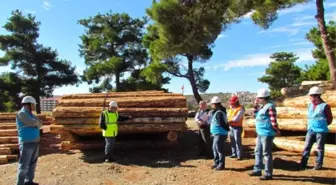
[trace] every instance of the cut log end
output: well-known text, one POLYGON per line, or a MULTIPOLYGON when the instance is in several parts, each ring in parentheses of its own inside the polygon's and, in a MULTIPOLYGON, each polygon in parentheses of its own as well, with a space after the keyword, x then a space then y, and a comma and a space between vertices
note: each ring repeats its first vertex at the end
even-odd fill
POLYGON ((178 136, 177 132, 171 131, 169 133, 168 131, 167 138, 168 140, 172 142, 177 141, 178 137, 178 136))

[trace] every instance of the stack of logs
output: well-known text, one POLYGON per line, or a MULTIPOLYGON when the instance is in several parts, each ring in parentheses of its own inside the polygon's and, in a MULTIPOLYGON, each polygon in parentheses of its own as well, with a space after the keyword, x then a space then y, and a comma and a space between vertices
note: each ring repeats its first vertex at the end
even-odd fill
MULTIPOLYGON (((307 86, 287 88, 285 93, 286 97, 282 103, 283 107, 276 107, 277 113, 278 124, 280 131, 300 131, 304 132, 307 131, 308 124, 307 119, 308 105, 310 101, 309 96, 307 96, 310 86, 317 85, 313 83, 307 86)), ((329 82, 322 82, 317 84, 319 86, 325 90, 321 97, 331 108, 333 116, 336 117, 336 92, 330 84, 329 82)), ((290 138, 288 139, 276 137, 274 141, 275 145, 279 148, 294 151, 301 152, 304 145, 304 141, 295 140, 290 138)), ((244 121, 244 133, 245 137, 256 137, 255 128, 255 119, 251 117, 247 117, 244 121)), ((326 156, 336 157, 336 145, 325 145, 330 150, 326 151, 326 156)), ((334 117, 332 124, 328 126, 330 134, 336 134, 336 120, 334 117)))
MULTIPOLYGON (((0 113, 0 164, 5 164, 9 162, 10 161, 14 161, 18 159, 18 136, 16 124, 16 113, 0 113)), ((46 115, 40 114, 42 115, 38 115, 38 117, 42 122, 43 120, 43 124, 50 124, 51 120, 52 119, 48 119, 46 115)))
POLYGON ((56 134, 60 134, 62 142, 61 147, 62 150, 80 149, 92 149, 101 147, 101 143, 86 142, 79 139, 85 136, 101 136, 101 130, 99 127, 99 118, 104 106, 107 108, 110 101, 118 101, 118 111, 120 115, 132 116, 132 119, 124 122, 119 122, 119 135, 134 134, 159 133, 165 134, 168 140, 173 141, 177 141, 177 132, 186 130, 186 119, 188 111, 185 97, 181 94, 165 93, 162 91, 137 91, 135 92, 118 92, 104 93, 82 94, 76 94, 63 96, 56 107, 53 112, 53 123, 50 128, 52 133, 56 134))

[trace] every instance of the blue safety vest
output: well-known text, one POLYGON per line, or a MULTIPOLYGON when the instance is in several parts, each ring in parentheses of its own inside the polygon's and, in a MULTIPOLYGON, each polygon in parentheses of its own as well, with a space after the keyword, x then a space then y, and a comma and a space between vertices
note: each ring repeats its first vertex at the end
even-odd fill
POLYGON ((308 106, 308 130, 311 130, 318 133, 326 133, 329 131, 328 128, 327 120, 324 110, 327 104, 325 103, 320 103, 320 104, 316 106, 315 110, 312 108, 314 107, 312 103, 311 102, 308 106))
POLYGON ((267 113, 266 115, 267 110, 271 107, 275 108, 273 107, 275 106, 271 103, 269 103, 265 105, 256 113, 256 131, 258 135, 263 136, 275 136, 275 132, 272 125, 270 117, 267 113))
POLYGON ((218 110, 214 115, 213 113, 211 120, 210 131, 212 135, 228 135, 228 131, 225 130, 219 123, 219 122, 216 117, 218 113, 219 113, 223 114, 223 118, 227 117, 226 116, 224 112, 220 110, 218 110))

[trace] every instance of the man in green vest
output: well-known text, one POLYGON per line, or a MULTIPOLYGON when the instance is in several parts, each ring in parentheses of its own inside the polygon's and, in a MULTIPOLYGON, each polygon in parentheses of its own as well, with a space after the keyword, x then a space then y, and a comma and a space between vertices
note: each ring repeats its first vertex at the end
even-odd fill
POLYGON ((101 113, 99 123, 100 123, 100 127, 102 130, 102 134, 105 139, 105 162, 114 162, 115 158, 113 154, 113 149, 116 141, 116 137, 118 133, 118 122, 127 120, 132 118, 129 116, 125 116, 119 115, 117 111, 118 107, 118 105, 116 101, 111 101, 109 104, 109 109, 105 110, 101 113))

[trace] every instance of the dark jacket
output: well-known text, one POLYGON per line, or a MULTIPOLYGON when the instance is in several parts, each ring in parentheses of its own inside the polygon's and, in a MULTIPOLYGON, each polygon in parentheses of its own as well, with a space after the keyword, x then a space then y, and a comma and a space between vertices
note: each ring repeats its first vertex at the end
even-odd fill
MULTIPOLYGON (((99 124, 101 129, 106 130, 107 128, 105 121, 105 116, 103 112, 102 112, 99 119, 99 124)), ((129 119, 129 117, 127 116, 120 115, 118 112, 118 121, 117 119, 118 123, 120 121, 125 121, 129 119)))

